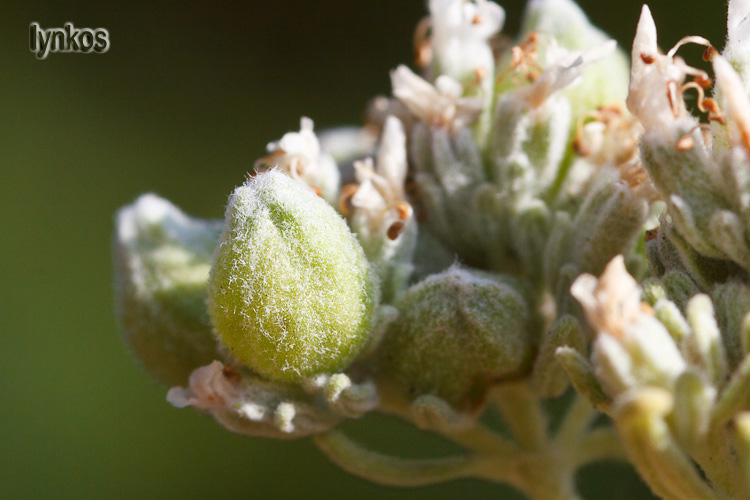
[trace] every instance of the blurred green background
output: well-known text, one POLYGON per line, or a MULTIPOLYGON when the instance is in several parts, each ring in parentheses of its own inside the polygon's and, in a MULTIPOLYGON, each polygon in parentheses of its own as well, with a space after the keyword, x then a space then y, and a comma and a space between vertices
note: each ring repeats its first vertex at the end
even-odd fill
MULTIPOLYGON (((195 216, 220 217, 229 194, 264 151, 265 144, 298 127, 301 114, 314 118, 317 129, 360 122, 364 105, 375 94, 389 92, 388 70, 411 59, 412 28, 425 12, 424 0, 383 2, 377 0, 297 2, 292 0, 234 3, 156 1, 108 3, 50 1, 0 2, 0 174, 0 330, 0 499, 13 499, 374 498, 516 498, 513 492, 476 481, 461 481, 415 490, 384 489, 350 477, 329 464, 308 441, 272 442, 233 435, 191 410, 176 410, 165 402, 166 389, 154 384, 129 356, 120 339, 113 312, 111 239, 114 212, 143 192, 157 192, 195 216), (76 27, 108 28, 112 48, 104 55, 53 54, 41 62, 28 49, 28 26, 35 20, 45 29, 73 22, 76 27)), ((721 47, 724 36, 725 1, 655 0, 651 5, 665 48, 687 34, 704 34, 721 47)), ((647 491, 624 465, 591 466, 580 482, 590 498, 648 498, 647 491)), ((629 48, 641 5, 636 1, 606 2, 587 0, 581 2, 595 22, 629 48)), ((352 433, 387 450, 419 455, 421 447, 397 424, 368 420, 348 425, 352 433)), ((513 33, 519 23, 523 1, 508 0, 506 31, 513 33)), ((700 49, 686 49, 687 57, 699 58, 700 49)))

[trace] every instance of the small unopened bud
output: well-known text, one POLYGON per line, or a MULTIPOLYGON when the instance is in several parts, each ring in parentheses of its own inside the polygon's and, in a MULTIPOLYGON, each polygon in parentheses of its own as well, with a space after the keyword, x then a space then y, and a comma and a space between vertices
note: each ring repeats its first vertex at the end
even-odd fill
POLYGON ((508 285, 454 266, 441 274, 431 276, 407 290, 398 305, 402 315, 386 335, 380 346, 381 373, 412 399, 428 394, 440 397, 458 409, 471 411, 482 405, 486 391, 492 383, 519 372, 529 357, 530 346, 524 328, 527 316, 527 306, 522 296, 508 285))
POLYGON ((211 256, 217 244, 222 225, 220 221, 194 219, 187 216, 169 202, 154 195, 148 194, 118 212, 115 240, 115 256, 116 302, 124 339, 146 370, 160 382, 166 385, 185 385, 193 370, 220 358, 205 307, 211 256))
POLYGON ((276 170, 255 177, 234 191, 226 212, 226 222, 209 280, 209 313, 218 337, 238 358, 256 372, 270 379, 295 382, 315 374, 340 371, 348 365, 364 345, 369 333, 371 315, 376 302, 377 290, 361 247, 342 219, 325 201, 289 177, 276 170))

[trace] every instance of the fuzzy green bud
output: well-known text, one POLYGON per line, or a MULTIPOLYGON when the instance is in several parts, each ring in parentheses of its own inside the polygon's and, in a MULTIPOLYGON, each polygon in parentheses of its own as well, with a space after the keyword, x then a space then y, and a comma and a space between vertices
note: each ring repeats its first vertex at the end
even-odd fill
POLYGON ((209 280, 209 313, 217 335, 236 357, 256 372, 274 380, 295 382, 311 375, 343 370, 360 351, 368 338, 371 316, 377 300, 377 289, 362 249, 342 218, 321 198, 304 186, 278 171, 271 171, 257 176, 235 190, 229 201, 224 229, 209 280))
POLYGON ((115 239, 115 258, 116 302, 124 339, 146 370, 160 382, 170 386, 186 384, 193 370, 220 358, 205 306, 211 257, 217 244, 222 225, 221 221, 195 219, 187 216, 168 201, 148 193, 118 212, 115 239))
POLYGON ((527 306, 521 295, 508 285, 487 277, 488 273, 477 274, 454 266, 440 274, 431 276, 407 290, 398 305, 402 316, 392 326, 381 343, 379 353, 381 374, 412 399, 428 394, 440 397, 457 408, 470 411, 480 406, 490 385, 506 376, 518 373, 529 358, 530 345, 524 328, 527 318, 527 306))

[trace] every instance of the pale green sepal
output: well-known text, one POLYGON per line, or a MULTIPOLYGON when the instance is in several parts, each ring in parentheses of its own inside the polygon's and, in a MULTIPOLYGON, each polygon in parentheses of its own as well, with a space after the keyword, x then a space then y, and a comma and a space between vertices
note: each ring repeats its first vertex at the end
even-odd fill
POLYGON ((673 500, 717 500, 723 498, 704 481, 688 456, 683 452, 675 441, 664 418, 672 410, 672 398, 668 391, 651 387, 635 389, 619 398, 614 410, 613 417, 628 450, 631 460, 639 472, 655 493, 663 498, 673 500))
POLYGON ((685 310, 688 300, 700 292, 695 283, 687 273, 680 271, 671 271, 666 273, 662 279, 664 285, 668 292, 669 299, 678 306, 681 310, 685 310))
POLYGON ((160 382, 168 386, 186 384, 192 370, 220 358, 205 305, 211 256, 217 245, 222 226, 222 221, 204 220, 189 217, 167 201, 148 193, 119 211, 116 218, 115 251, 115 271, 117 312, 125 341, 145 369, 160 382))
POLYGON ((682 346, 686 338, 691 334, 690 327, 687 321, 683 316, 679 309, 674 302, 666 299, 660 299, 653 307, 655 316, 666 329, 672 338, 678 346, 682 346))
POLYGON ((712 301, 707 295, 699 294, 689 300, 686 307, 686 317, 692 331, 691 335, 686 340, 686 346, 688 357, 691 361, 704 369, 712 383, 718 386, 722 385, 728 373, 728 365, 720 331, 716 322, 712 301))
POLYGON ((729 421, 737 413, 750 410, 750 356, 746 356, 732 375, 719 395, 713 416, 712 423, 715 426, 719 426, 729 421))
POLYGON ((556 358, 566 372, 576 390, 590 401, 592 405, 601 411, 606 411, 611 402, 611 398, 606 394, 599 381, 589 360, 575 349, 568 347, 559 347, 556 351, 556 358))
POLYGON ((745 494, 750 496, 750 473, 746 472, 750 470, 750 412, 742 412, 734 417, 733 424, 733 428, 735 440, 735 448, 737 451, 740 471, 745 471, 741 478, 745 490, 745 494))
POLYGON ((532 386, 537 393, 546 398, 553 398, 562 395, 568 387, 569 381, 564 369, 558 362, 556 354, 558 348, 565 346, 572 348, 579 352, 585 352, 586 347, 586 340, 579 321, 571 315, 564 315, 555 322, 550 331, 546 334, 540 347, 533 368, 531 380, 532 386))
POLYGON ((662 281, 657 278, 651 277, 643 281, 640 285, 643 296, 643 300, 651 306, 655 306, 658 301, 668 298, 666 289, 662 281))
POLYGON ((709 429, 711 415, 713 408, 716 392, 697 371, 689 370, 684 372, 677 378, 674 389, 674 407, 671 415, 674 431, 677 439, 684 448, 692 453, 701 445, 709 429))
POLYGON ((743 338, 744 322, 750 308, 750 286, 742 280, 732 280, 725 283, 717 284, 711 294, 716 312, 716 317, 726 349, 726 353, 731 368, 736 367, 744 357, 743 338))

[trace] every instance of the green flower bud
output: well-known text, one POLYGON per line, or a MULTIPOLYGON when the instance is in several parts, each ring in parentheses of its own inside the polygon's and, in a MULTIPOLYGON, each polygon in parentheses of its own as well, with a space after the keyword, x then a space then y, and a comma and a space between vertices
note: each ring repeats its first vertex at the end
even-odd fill
POLYGON ((217 335, 236 357, 258 373, 274 380, 295 382, 312 375, 343 370, 358 353, 368 338, 371 316, 377 300, 377 289, 362 249, 344 221, 324 200, 289 177, 276 170, 257 176, 235 190, 229 201, 224 229, 209 280, 209 313, 217 335))
POLYGON ((488 273, 477 274, 454 266, 440 274, 431 276, 407 290, 398 305, 401 315, 386 334, 379 348, 379 360, 380 372, 385 379, 413 399, 426 394, 438 396, 457 408, 470 411, 482 405, 486 391, 492 383, 522 370, 529 357, 530 345, 524 328, 527 318, 527 306, 521 295, 508 285, 487 277, 488 273))
POLYGON ((117 215, 117 226, 115 238, 115 256, 116 302, 124 339, 146 370, 160 382, 170 386, 186 384, 192 370, 220 359, 205 305, 211 257, 217 244, 222 225, 221 221, 206 221, 188 217, 167 201, 153 195, 142 195, 134 204, 122 208, 117 215))

